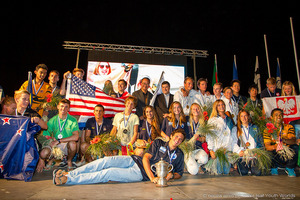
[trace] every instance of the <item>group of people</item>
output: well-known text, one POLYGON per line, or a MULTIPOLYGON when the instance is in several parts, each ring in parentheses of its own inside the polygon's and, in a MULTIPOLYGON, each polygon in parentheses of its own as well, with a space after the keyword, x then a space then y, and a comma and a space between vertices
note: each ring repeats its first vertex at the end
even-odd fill
MULTIPOLYGON (((282 90, 277 89, 275 78, 267 79, 266 89, 262 91, 259 99, 257 87, 253 85, 248 88, 249 98, 240 95, 240 80, 233 80, 230 86, 223 88, 222 82, 213 85, 213 95, 207 89, 208 79, 201 78, 196 82, 199 90, 193 89, 194 81, 190 76, 185 78, 183 85, 174 95, 170 93, 170 84, 167 80, 162 83, 162 94, 158 95, 153 106, 149 105, 153 95, 148 89, 151 81, 146 77, 140 80, 141 88, 130 95, 126 90, 127 82, 122 79, 118 81, 118 92, 107 93, 115 97, 125 99, 125 110, 115 115, 113 119, 104 118, 105 108, 100 102, 94 109, 94 116, 87 121, 84 130, 80 130, 77 121, 79 116, 69 116, 70 101, 64 98, 66 91, 66 83, 69 71, 64 74, 61 88, 57 85, 59 78, 59 72, 55 70, 49 71, 49 83, 44 82, 49 68, 44 64, 39 64, 34 71, 35 77, 32 81, 33 98, 31 108, 28 107, 31 93, 27 92, 28 80, 16 91, 14 97, 5 97, 2 101, 2 114, 13 115, 20 115, 30 117, 32 122, 38 124, 42 129, 42 135, 53 140, 46 146, 39 145, 40 158, 36 169, 39 173, 44 170, 51 170, 54 164, 52 153, 53 147, 59 147, 67 158, 59 164, 63 167, 67 166, 67 170, 54 170, 53 175, 54 184, 59 185, 87 184, 114 181, 128 182, 149 180, 156 183, 157 179, 149 167, 157 162, 162 158, 173 165, 173 170, 167 175, 166 179, 177 179, 182 176, 185 168, 191 174, 205 173, 206 164, 211 160, 217 159, 216 174, 227 174, 236 168, 241 175, 253 174, 262 176, 262 170, 255 165, 249 165, 239 158, 235 165, 221 163, 218 159, 218 152, 222 149, 226 149, 225 156, 230 152, 236 153, 241 159, 246 150, 258 148, 268 150, 272 156, 271 175, 278 175, 278 168, 283 166, 290 177, 296 177, 295 170, 298 158, 299 140, 292 125, 283 123, 283 111, 279 109, 274 109, 271 114, 270 120, 278 130, 275 135, 267 130, 259 130, 258 126, 251 119, 251 109, 263 110, 262 98, 296 95, 294 85, 288 81, 283 83, 282 90), (106 133, 119 139, 122 148, 117 155, 97 159, 90 156, 87 150, 93 137, 106 133), (178 146, 186 139, 194 142, 193 150, 186 156, 178 146), (294 153, 289 159, 285 159, 277 153, 282 145, 291 148, 294 153), (47 98, 57 96, 62 97, 56 107, 44 106, 47 98), (201 135, 197 131, 208 124, 213 128, 213 134, 201 135), (137 150, 134 155, 128 155, 127 146, 133 146, 137 150), (74 158, 77 154, 80 159, 79 163, 74 163, 74 158), (205 114, 207 108, 211 108, 210 115, 205 114), (145 151, 147 144, 151 144, 149 148, 145 151)), ((83 80, 84 70, 75 67, 72 74, 83 80)))

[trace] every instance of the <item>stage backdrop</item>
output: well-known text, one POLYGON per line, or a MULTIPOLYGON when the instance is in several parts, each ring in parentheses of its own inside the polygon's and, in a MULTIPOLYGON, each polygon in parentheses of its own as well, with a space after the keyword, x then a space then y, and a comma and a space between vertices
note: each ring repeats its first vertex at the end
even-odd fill
POLYGON ((162 73, 164 70, 164 79, 170 82, 171 86, 171 93, 175 93, 183 83, 185 75, 186 57, 182 56, 150 55, 152 54, 140 54, 119 52, 89 51, 87 75, 87 82, 102 89, 106 80, 111 80, 114 86, 114 89, 117 93, 117 82, 120 78, 126 80, 129 86, 127 91, 131 93, 139 89, 139 81, 144 77, 148 77, 150 80, 150 89, 154 91, 162 73))

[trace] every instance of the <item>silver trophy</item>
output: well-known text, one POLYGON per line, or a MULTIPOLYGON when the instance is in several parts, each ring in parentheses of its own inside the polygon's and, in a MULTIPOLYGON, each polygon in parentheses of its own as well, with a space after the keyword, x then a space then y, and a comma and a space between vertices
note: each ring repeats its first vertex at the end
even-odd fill
POLYGON ((167 183, 166 176, 167 176, 169 172, 173 170, 173 165, 166 162, 165 162, 162 157, 161 160, 155 164, 151 165, 151 170, 157 175, 158 179, 156 186, 159 187, 164 187, 168 186, 167 183), (156 170, 153 169, 154 166, 156 170))

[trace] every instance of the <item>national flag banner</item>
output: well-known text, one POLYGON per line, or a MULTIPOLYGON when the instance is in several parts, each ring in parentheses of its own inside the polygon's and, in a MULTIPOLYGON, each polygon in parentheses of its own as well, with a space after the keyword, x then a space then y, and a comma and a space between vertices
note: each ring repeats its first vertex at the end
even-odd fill
POLYGON ((238 74, 236 60, 236 55, 234 55, 233 70, 233 80, 238 80, 238 74))
POLYGON ((260 74, 259 67, 258 56, 256 56, 255 70, 254 75, 254 83, 257 85, 258 89, 258 94, 262 93, 261 92, 261 87, 260 74))
POLYGON ((219 82, 218 76, 217 63, 217 56, 215 53, 214 67, 213 71, 212 84, 212 88, 214 85, 214 84, 219 82))
POLYGON ((150 102, 150 105, 153 106, 154 106, 155 101, 157 96, 158 95, 162 93, 162 89, 161 85, 162 87, 162 82, 165 81, 164 76, 164 71, 162 71, 159 81, 157 85, 157 87, 150 102))
POLYGON ((298 96, 285 96, 275 97, 263 98, 262 100, 263 102, 263 106, 266 114, 266 117, 270 117, 271 111, 275 108, 279 108, 283 110, 284 116, 284 122, 287 123, 294 120, 300 119, 300 95, 296 95, 298 96))
POLYGON ((41 128, 36 123, 31 123, 31 119, 29 117, 17 116, 4 115, 0 115, 0 177, 7 179, 14 179, 18 180, 31 181, 34 172, 39 158, 39 155, 34 137, 34 136, 41 128))
POLYGON ((280 89, 281 89, 282 85, 281 84, 281 72, 280 67, 279 58, 277 58, 277 64, 276 79, 276 87, 280 89))
POLYGON ((125 111, 124 99, 118 98, 114 98, 106 94, 100 89, 80 79, 73 75, 72 74, 68 82, 66 98, 69 99, 71 104, 69 114, 71 115, 94 116, 94 107, 98 104, 104 105, 105 110, 104 117, 113 117, 117 113, 125 111))
POLYGON ((31 108, 33 100, 33 96, 32 83, 32 73, 30 70, 28 73, 28 85, 26 90, 30 93, 30 99, 28 107, 31 108))

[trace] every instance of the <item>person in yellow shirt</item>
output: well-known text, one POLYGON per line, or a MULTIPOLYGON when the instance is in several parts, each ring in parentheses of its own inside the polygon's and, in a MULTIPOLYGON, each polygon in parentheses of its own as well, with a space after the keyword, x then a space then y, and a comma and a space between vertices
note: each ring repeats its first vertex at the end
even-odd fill
MULTIPOLYGON (((32 81, 32 89, 33 93, 32 100, 32 104, 31 109, 35 110, 40 116, 43 116, 43 110, 44 112, 42 105, 46 102, 47 96, 51 94, 52 90, 51 86, 47 83, 44 80, 47 74, 48 69, 46 65, 44 64, 40 64, 38 65, 37 65, 35 70, 34 72, 36 76, 35 77, 32 81)), ((27 90, 28 85, 28 81, 25 81, 22 85, 19 90, 27 90)))

